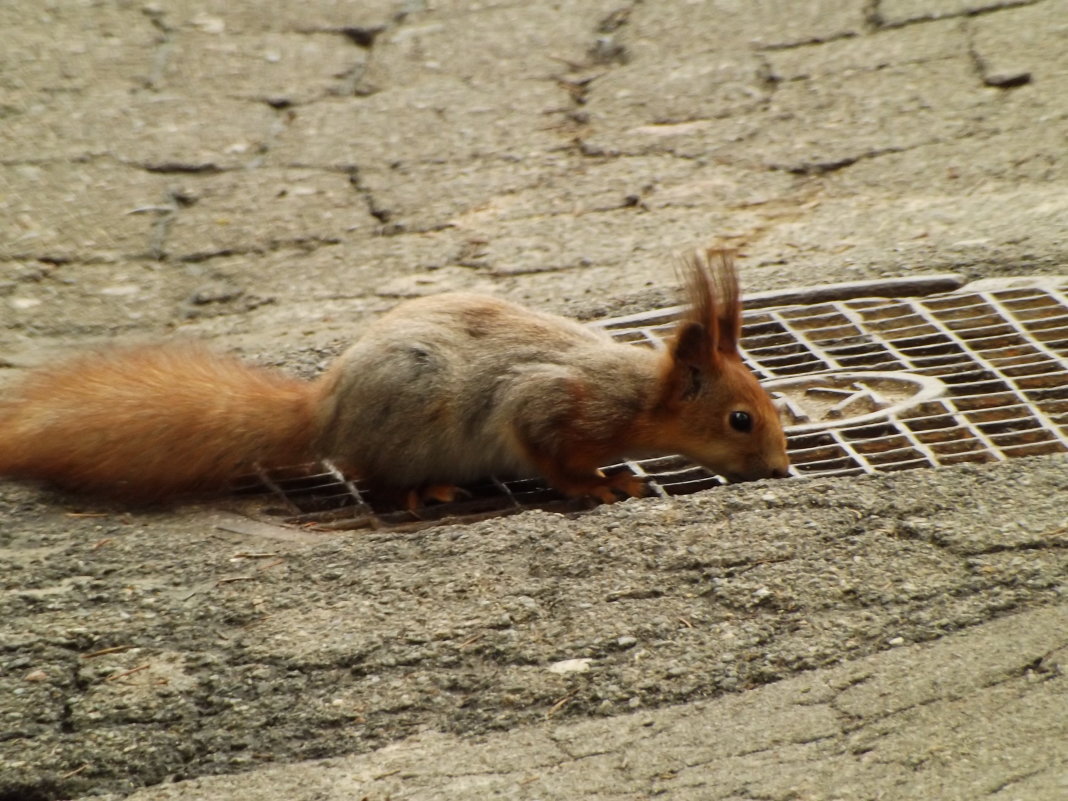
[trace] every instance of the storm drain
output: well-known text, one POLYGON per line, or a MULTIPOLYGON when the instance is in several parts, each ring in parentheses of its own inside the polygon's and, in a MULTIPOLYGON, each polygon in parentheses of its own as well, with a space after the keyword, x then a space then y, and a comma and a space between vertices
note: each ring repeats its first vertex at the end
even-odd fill
MULTIPOLYGON (((986 280, 962 286, 958 277, 943 275, 917 279, 856 283, 747 296, 743 330, 743 357, 782 408, 794 475, 850 475, 975 462, 1068 451, 1068 280, 1057 278, 986 280)), ((413 527, 480 519, 532 508, 577 512, 590 502, 565 498, 538 479, 503 481, 494 479, 464 487, 457 500, 409 510, 350 481, 328 463, 260 476, 255 489, 258 515, 293 524, 328 528, 413 527)), ((651 494, 665 497, 692 493, 722 483, 716 475, 677 456, 606 466, 606 472, 628 469, 647 480, 651 494)), ((595 323, 619 340, 661 349, 670 338, 680 306, 595 323)))

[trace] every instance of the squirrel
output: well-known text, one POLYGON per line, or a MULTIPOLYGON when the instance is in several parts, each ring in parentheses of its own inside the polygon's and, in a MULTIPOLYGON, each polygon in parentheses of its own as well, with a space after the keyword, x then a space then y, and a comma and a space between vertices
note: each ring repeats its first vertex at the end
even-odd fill
POLYGON ((305 381, 221 355, 195 342, 114 347, 31 372, 0 407, 0 474, 141 504, 224 490, 230 481, 256 471, 327 459, 371 486, 447 499, 457 485, 480 478, 539 474, 561 493, 607 501, 644 494, 645 484, 629 471, 606 476, 598 467, 628 457, 680 454, 733 481, 786 477, 789 463, 777 408, 739 356, 742 304, 731 252, 710 250, 684 258, 689 304, 665 350, 620 343, 586 325, 485 294, 449 293, 405 301, 376 320, 317 380, 305 381))

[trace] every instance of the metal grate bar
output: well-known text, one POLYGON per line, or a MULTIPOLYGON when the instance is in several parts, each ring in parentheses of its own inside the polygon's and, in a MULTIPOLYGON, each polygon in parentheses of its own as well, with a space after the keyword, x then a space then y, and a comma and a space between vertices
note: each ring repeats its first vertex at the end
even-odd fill
POLYGON ((839 369, 841 366, 836 359, 831 356, 819 345, 798 327, 791 324, 788 318, 782 312, 773 309, 768 311, 769 316, 779 324, 793 339, 798 344, 804 347, 820 364, 820 369, 808 372, 820 372, 833 369, 839 369))
MULTIPOLYGON (((886 341, 881 344, 900 366, 891 369, 899 369, 914 370, 915 366, 910 358, 903 353, 892 341, 886 341)), ((847 305, 843 304, 842 313, 852 323, 860 330, 864 331, 864 322, 862 316, 855 310, 847 305)))
POLYGON ((831 436, 840 449, 845 452, 849 459, 854 462, 865 472, 875 472, 875 468, 864 454, 860 453, 853 445, 850 441, 845 438, 843 430, 831 429, 829 432, 831 436))
POLYGON ((641 462, 630 460, 626 460, 622 466, 637 476, 646 479, 646 484, 654 495, 664 498, 670 497, 670 493, 665 488, 655 473, 651 473, 647 472, 641 462))

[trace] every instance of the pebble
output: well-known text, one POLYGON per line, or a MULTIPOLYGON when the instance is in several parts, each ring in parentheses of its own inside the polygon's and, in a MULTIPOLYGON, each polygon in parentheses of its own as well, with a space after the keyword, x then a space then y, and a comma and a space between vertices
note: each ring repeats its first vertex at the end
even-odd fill
POLYGON ((548 666, 548 671, 559 674, 578 673, 586 672, 590 669, 590 665, 593 660, 590 658, 576 658, 556 662, 548 666))
POLYGON ((1006 70, 991 72, 984 76, 984 83, 988 86, 1003 88, 1013 88, 1031 83, 1032 78, 1030 72, 1022 70, 1006 70))
POLYGON ((139 286, 130 284, 118 285, 106 286, 99 290, 99 294, 112 297, 118 297, 136 295, 141 291, 139 286))

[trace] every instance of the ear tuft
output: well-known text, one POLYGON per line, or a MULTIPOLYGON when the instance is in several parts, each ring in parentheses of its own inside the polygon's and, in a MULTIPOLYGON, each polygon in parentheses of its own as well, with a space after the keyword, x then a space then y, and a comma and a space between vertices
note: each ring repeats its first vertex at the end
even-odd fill
POLYGON ((681 338, 683 327, 690 323, 698 323, 706 331, 708 367, 715 363, 718 354, 737 355, 741 325, 741 306, 739 285, 734 265, 734 250, 710 248, 702 252, 692 252, 684 258, 687 291, 690 307, 680 327, 677 338, 681 338))

